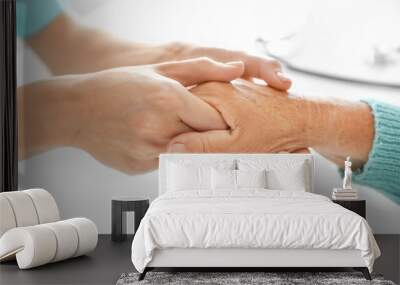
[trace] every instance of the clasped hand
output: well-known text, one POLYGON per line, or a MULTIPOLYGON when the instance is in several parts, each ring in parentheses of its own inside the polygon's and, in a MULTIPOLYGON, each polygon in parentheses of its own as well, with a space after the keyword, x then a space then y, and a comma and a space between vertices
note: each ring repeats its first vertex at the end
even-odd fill
MULTIPOLYGON (((166 152, 171 139, 186 134, 200 134, 205 131, 228 132, 228 126, 220 113, 204 98, 191 93, 187 87, 210 81, 217 82, 229 82, 244 75, 246 70, 243 62, 239 61, 224 63, 218 62, 205 57, 193 59, 143 66, 117 68, 94 73, 81 82, 78 89, 81 93, 80 103, 85 109, 76 114, 83 117, 80 120, 80 129, 75 137, 74 145, 85 150, 101 162, 116 169, 132 174, 155 169, 158 165, 158 157, 160 153, 166 152)), ((222 90, 216 86, 214 93, 222 90)))
POLYGON ((79 128, 73 144, 78 147, 87 151, 97 159, 107 165, 128 173, 137 173, 157 168, 158 162, 158 155, 166 150, 167 145, 173 137, 186 132, 214 130, 221 130, 227 127, 224 121, 216 110, 198 97, 189 92, 186 87, 211 80, 224 81, 230 81, 243 75, 244 67, 242 62, 221 63, 205 58, 198 58, 189 60, 144 66, 115 68, 91 74, 79 83, 80 96, 79 101, 82 108, 75 114, 81 117, 79 128))
MULTIPOLYGON (((36 82, 19 89, 18 101, 21 106, 30 106, 19 111, 20 121, 25 121, 20 130, 20 143, 29 147, 21 147, 20 158, 25 158, 52 148, 63 146, 72 146, 86 151, 99 161, 106 165, 129 174, 133 174, 155 169, 158 164, 158 157, 160 153, 166 152, 171 140, 185 134, 195 134, 207 131, 222 131, 227 132, 228 126, 218 110, 204 98, 191 92, 188 88, 207 82, 228 82, 241 77, 260 77, 282 89, 290 87, 290 80, 279 81, 277 75, 281 67, 276 61, 238 54, 239 60, 225 63, 213 60, 207 57, 203 57, 165 62, 157 64, 120 67, 82 74, 59 76, 51 80, 36 82), (46 112, 41 112, 44 105, 48 107, 46 112)), ((210 55, 217 51, 225 55, 225 50, 209 49, 210 55)), ((213 93, 222 90, 217 85, 213 93)), ((188 56, 183 53, 180 58, 188 56)))

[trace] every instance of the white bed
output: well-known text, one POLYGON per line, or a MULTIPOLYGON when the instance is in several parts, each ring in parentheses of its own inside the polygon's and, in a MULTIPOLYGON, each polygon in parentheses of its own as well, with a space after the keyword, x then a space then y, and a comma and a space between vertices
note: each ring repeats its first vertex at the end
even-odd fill
POLYGON ((362 217, 332 202, 326 197, 312 193, 313 189, 313 172, 314 164, 312 155, 250 154, 171 154, 160 156, 159 181, 160 196, 151 204, 135 235, 132 246, 132 261, 137 270, 145 274, 148 269, 158 267, 351 267, 364 269, 363 273, 368 278, 374 263, 380 252, 367 223, 362 217), (265 174, 266 184, 261 186, 265 174), (231 177, 236 185, 231 187, 231 177))

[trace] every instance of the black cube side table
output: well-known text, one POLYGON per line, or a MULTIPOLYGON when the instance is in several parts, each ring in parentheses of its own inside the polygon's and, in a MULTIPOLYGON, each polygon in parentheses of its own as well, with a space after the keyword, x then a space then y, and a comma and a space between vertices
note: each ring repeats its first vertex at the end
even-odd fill
POLYGON ((126 212, 130 212, 133 211, 135 216, 135 223, 134 221, 135 232, 136 232, 142 219, 144 216, 149 206, 149 199, 145 198, 119 197, 113 197, 112 200, 112 234, 112 241, 122 241, 127 238, 126 229, 126 212))
POLYGON ((361 216, 361 217, 366 218, 366 200, 331 200, 335 203, 340 205, 345 208, 354 212, 361 216))

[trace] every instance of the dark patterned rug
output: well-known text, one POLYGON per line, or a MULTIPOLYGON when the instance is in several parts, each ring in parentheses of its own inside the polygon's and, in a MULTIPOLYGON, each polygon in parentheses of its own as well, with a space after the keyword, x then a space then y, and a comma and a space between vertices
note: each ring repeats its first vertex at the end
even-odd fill
POLYGON ((119 285, 153 284, 162 285, 166 284, 177 285, 194 284, 233 285, 237 284, 243 285, 252 284, 281 285, 314 284, 345 285, 356 285, 360 284, 377 285, 396 285, 391 281, 386 280, 380 275, 372 275, 373 281, 366 280, 361 273, 357 272, 148 272, 144 280, 138 282, 138 273, 132 273, 122 274, 116 284, 119 285))

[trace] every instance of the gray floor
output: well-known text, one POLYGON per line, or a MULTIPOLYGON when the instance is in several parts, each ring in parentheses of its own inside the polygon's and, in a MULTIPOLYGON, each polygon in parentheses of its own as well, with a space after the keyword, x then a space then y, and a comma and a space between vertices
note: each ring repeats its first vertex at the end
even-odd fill
MULTIPOLYGON (((126 272, 135 271, 130 260, 130 252, 131 238, 124 242, 118 243, 111 242, 109 235, 101 235, 99 238, 99 243, 96 250, 89 255, 29 270, 19 270, 15 262, 9 262, 0 265, 0 285, 13 284, 114 284, 122 273, 126 272)), ((376 239, 382 251, 382 256, 375 262, 375 272, 383 274, 385 278, 393 281, 399 284, 400 276, 400 235, 375 235, 376 239)))

